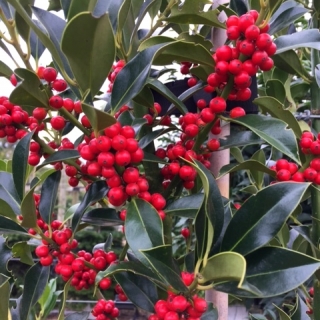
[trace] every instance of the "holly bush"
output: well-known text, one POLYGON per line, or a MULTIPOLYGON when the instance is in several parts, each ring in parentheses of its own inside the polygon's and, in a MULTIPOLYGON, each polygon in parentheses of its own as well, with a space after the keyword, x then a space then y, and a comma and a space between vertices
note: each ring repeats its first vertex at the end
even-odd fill
MULTIPOLYGON (((13 89, 9 95, 0 97, 0 138, 16 145, 11 161, 0 160, 0 319, 45 319, 61 298, 58 319, 88 319, 88 311, 64 316, 68 290, 90 290, 97 301, 91 315, 99 320, 118 318, 119 312, 114 301, 104 299, 112 287, 121 301, 129 300, 138 307, 150 312, 149 320, 218 319, 219 311, 204 292, 215 290, 239 298, 270 298, 290 292, 295 294, 294 304, 284 309, 276 305, 281 319, 320 319, 319 247, 320 229, 320 179, 319 90, 320 10, 319 1, 270 0, 232 1, 176 0, 70 0, 66 1, 50 0, 48 10, 34 6, 34 0, 0 0, 0 15, 2 26, 0 46, 12 59, 15 70, 0 60, 0 74, 11 82, 13 89), (116 226, 122 226, 124 246, 120 254, 114 253, 112 236, 96 244, 92 251, 78 250, 77 233, 89 226, 116 226), (64 216, 57 219, 53 216, 62 175, 67 175, 70 187, 84 186, 86 192, 78 204, 65 208, 64 216), (244 203, 234 203, 222 191, 226 175, 241 171, 246 182, 239 191, 246 194, 244 203), (24 264, 22 293, 13 308, 8 306, 17 279, 8 264, 14 256, 24 264), (311 203, 312 220, 302 219, 302 203, 311 203), (56 281, 49 278, 52 272, 64 282, 64 290, 56 292, 56 281), (23 235, 26 240, 7 243, 7 233, 23 235), (175 69, 181 80, 167 83, 175 69), (49 51, 52 61, 44 66, 44 51, 49 51), (245 148, 252 145, 256 151, 248 157, 245 148), (228 149, 236 161, 228 164, 228 149), (231 126, 231 134, 221 134, 231 126), (146 18, 151 24, 146 30, 146 18)), ((265 315, 251 315, 252 319, 266 319, 265 315)))

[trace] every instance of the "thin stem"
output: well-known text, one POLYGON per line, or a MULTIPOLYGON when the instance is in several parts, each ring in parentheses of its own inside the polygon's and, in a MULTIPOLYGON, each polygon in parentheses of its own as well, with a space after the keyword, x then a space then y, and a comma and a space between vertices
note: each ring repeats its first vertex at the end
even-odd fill
POLYGON ((64 108, 60 108, 62 109, 59 109, 60 114, 65 118, 70 121, 73 125, 80 129, 86 136, 90 136, 91 135, 90 131, 85 128, 73 115, 64 108))

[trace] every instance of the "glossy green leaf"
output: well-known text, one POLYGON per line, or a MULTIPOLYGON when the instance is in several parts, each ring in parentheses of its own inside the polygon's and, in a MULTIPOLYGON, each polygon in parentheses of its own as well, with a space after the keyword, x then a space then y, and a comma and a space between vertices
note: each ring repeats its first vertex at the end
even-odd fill
POLYGON ((50 267, 44 267, 37 263, 30 268, 27 273, 24 280, 24 289, 21 300, 19 311, 21 320, 28 320, 32 309, 38 300, 41 296, 45 288, 49 278, 50 271, 50 267))
POLYGON ((48 107, 48 102, 49 98, 44 88, 41 88, 42 86, 39 78, 34 72, 27 69, 18 68, 13 71, 18 77, 22 79, 22 80, 15 88, 12 92, 10 96, 10 101, 15 104, 22 106, 37 107, 48 107))
POLYGON ((111 105, 114 112, 118 110, 122 106, 129 102, 133 98, 140 92, 146 83, 148 78, 153 58, 157 51, 166 44, 160 44, 149 48, 141 52, 140 52, 131 60, 127 63, 119 73, 116 78, 114 84, 111 99, 111 105))
POLYGON ((171 131, 169 128, 167 129, 158 129, 149 133, 142 137, 139 141, 139 147, 143 149, 149 145, 151 143, 157 138, 170 131, 171 131))
POLYGON ((14 258, 19 258, 21 262, 29 265, 33 265, 34 263, 34 261, 31 253, 31 249, 29 245, 25 242, 18 242, 14 244, 12 248, 12 253, 14 258))
MULTIPOLYGON (((251 176, 252 176, 256 186, 258 186, 259 189, 262 188, 263 184, 264 177, 264 173, 258 170, 251 169, 250 172, 251 176)), ((256 160, 257 161, 263 165, 266 163, 266 159, 264 151, 261 149, 259 149, 259 150, 255 152, 251 158, 252 160, 256 160)))
POLYGON ((10 77, 13 73, 13 71, 2 61, 0 61, 0 76, 3 76, 9 79, 10 77))
POLYGON ((288 35, 284 35, 277 38, 274 41, 277 47, 277 51, 276 54, 277 54, 293 49, 302 48, 306 48, 304 47, 320 50, 320 33, 318 29, 309 29, 305 30, 302 30, 298 32, 288 35))
POLYGON ((10 278, 2 274, 0 274, 0 297, 1 295, 0 304, 0 318, 3 319, 10 319, 9 314, 9 307, 10 289, 11 291, 10 285, 10 281, 9 283, 10 278))
MULTIPOLYGON (((60 161, 62 161, 72 159, 76 159, 80 157, 79 151, 77 150, 65 149, 67 150, 60 150, 56 151, 53 153, 47 158, 46 158, 40 166, 41 167, 45 166, 45 165, 60 161)), ((37 169, 39 167, 38 165, 37 169)))
POLYGON ((206 265, 206 260, 208 256, 211 246, 216 242, 220 235, 223 228, 224 220, 224 207, 220 191, 212 174, 205 166, 198 161, 195 160, 195 164, 194 166, 201 180, 204 191, 204 199, 195 219, 195 233, 197 238, 196 257, 200 258, 204 258, 204 265, 206 265))
POLYGON ((130 13, 132 12, 132 5, 130 0, 124 0, 122 3, 121 7, 119 8, 118 17, 118 23, 117 27, 116 36, 117 39, 121 39, 123 30, 124 30, 126 22, 130 13))
POLYGON ((138 307, 142 309, 150 312, 154 312, 154 304, 156 303, 158 296, 156 286, 148 278, 127 272, 121 272, 123 273, 118 273, 113 276, 131 302, 138 307))
POLYGON ((14 220, 17 217, 15 216, 20 214, 20 199, 15 188, 13 180, 12 174, 7 172, 0 172, 0 204, 1 202, 0 210, 0 214, 11 218, 14 220))
POLYGON ((41 191, 41 196, 39 206, 39 212, 44 222, 45 222, 50 225, 52 218, 52 214, 56 205, 57 195, 61 177, 61 170, 60 172, 59 170, 54 172, 46 178, 42 186, 41 191))
POLYGON ((1 0, 0 3, 0 7, 3 12, 5 17, 8 19, 13 19, 14 17, 14 11, 10 7, 7 1, 5 0, 1 0))
POLYGON ((34 132, 32 131, 22 138, 17 144, 14 151, 12 160, 12 164, 13 170, 12 169, 13 176, 13 180, 18 194, 21 200, 23 199, 25 191, 25 187, 26 181, 28 177, 27 175, 28 171, 28 164, 29 148, 31 140, 33 136, 34 132))
POLYGON ((49 5, 47 9, 49 11, 60 11, 62 9, 61 5, 60 0, 49 0, 49 5))
POLYGON ((296 301, 295 308, 292 313, 291 318, 291 320, 307 320, 308 318, 307 312, 309 309, 309 308, 306 304, 297 293, 296 295, 296 301))
POLYGON ((284 86, 281 82, 281 81, 275 79, 271 79, 266 82, 266 94, 276 99, 281 103, 284 104, 286 98, 286 94, 284 86))
POLYGON ((287 27, 296 20, 306 14, 306 13, 310 11, 301 4, 295 1, 289 0, 291 1, 286 1, 281 4, 279 8, 275 11, 270 20, 270 28, 268 32, 269 34, 273 35, 287 27))
POLYGON ((267 116, 250 114, 240 118, 234 119, 230 119, 230 121, 240 124, 248 128, 263 139, 266 142, 292 159, 299 164, 300 164, 298 153, 298 148, 295 136, 292 130, 286 128, 286 123, 280 120, 272 118, 267 116))
POLYGON ((75 16, 84 12, 91 11, 93 10, 97 0, 71 0, 70 3, 68 10, 68 14, 67 18, 69 21, 75 16))
MULTIPOLYGON (((46 48, 45 47, 41 42, 38 37, 34 32, 35 31, 31 30, 30 35, 30 40, 31 54, 34 59, 39 59, 42 55, 44 52, 46 48)), ((37 20, 33 20, 36 25, 45 32, 47 32, 46 31, 41 23, 37 20)))
POLYGON ((82 221, 91 224, 89 225, 106 226, 111 226, 123 224, 123 220, 120 220, 119 215, 115 209, 109 208, 96 208, 92 210, 85 213, 82 218, 82 221))
POLYGON ((238 171, 243 170, 254 170, 266 173, 274 178, 276 175, 275 171, 270 169, 265 165, 255 160, 250 159, 239 164, 229 164, 222 167, 219 173, 219 177, 221 177, 229 173, 238 171))
POLYGON ((132 250, 138 259, 142 259, 144 263, 145 261, 144 256, 141 255, 140 250, 148 249, 159 246, 164 244, 163 233, 163 225, 158 213, 151 204, 141 199, 132 199, 127 208, 127 213, 125 222, 126 238, 129 245, 132 250))
POLYGON ((106 195, 108 188, 105 182, 106 181, 100 180, 102 181, 97 181, 92 183, 88 189, 82 200, 80 204, 77 208, 73 216, 72 221, 72 229, 74 232, 77 228, 85 211, 91 204, 100 200, 106 195))
POLYGON ((226 149, 228 149, 232 147, 238 147, 255 144, 259 144, 263 143, 263 141, 259 136, 254 133, 250 131, 241 131, 219 139, 221 147, 220 148, 221 150, 226 149))
POLYGON ((208 305, 208 310, 201 316, 201 320, 219 320, 218 310, 217 309, 213 304, 209 302, 208 305))
POLYGON ((83 93, 90 88, 91 98, 99 91, 106 78, 110 70, 115 58, 115 42, 111 23, 108 14, 103 15, 98 18, 93 17, 90 13, 85 12, 76 16, 69 21, 63 33, 61 43, 61 48, 68 60, 77 82, 83 93))
POLYGON ((164 160, 158 157, 153 154, 146 152, 144 152, 144 156, 143 163, 147 162, 158 163, 166 164, 168 163, 164 160))
POLYGON ((199 283, 215 282, 228 281, 238 281, 240 288, 245 278, 246 270, 246 262, 245 258, 241 255, 237 253, 233 252, 223 252, 213 256, 209 258, 207 263, 204 268, 200 270, 201 278, 199 278, 199 283))
POLYGON ((203 36, 199 34, 191 34, 188 32, 184 32, 180 34, 179 35, 177 39, 181 39, 185 41, 200 44, 204 47, 209 51, 212 49, 212 43, 210 40, 203 36))
POLYGON ((307 79, 311 80, 312 79, 310 75, 306 69, 303 66, 299 57, 295 51, 293 50, 289 50, 273 56, 272 56, 275 66, 282 70, 287 72, 290 74, 295 74, 304 78, 307 79))
MULTIPOLYGON (((18 34, 19 34, 24 41, 28 44, 30 43, 30 27, 20 15, 18 12, 15 12, 15 21, 18 34)), ((32 14, 32 11, 30 6, 34 5, 34 0, 23 0, 25 1, 20 1, 20 2, 23 7, 25 11, 29 16, 31 19, 32 14)))
POLYGON ((274 117, 287 123, 290 129, 291 128, 295 134, 297 138, 301 137, 302 131, 297 120, 296 119, 293 113, 288 110, 284 109, 283 104, 282 104, 276 99, 272 97, 259 97, 254 100, 254 103, 258 105, 261 109, 263 112, 268 113, 273 117, 274 117))
POLYGON ((168 287, 171 287, 175 290, 182 292, 187 292, 188 290, 181 278, 180 271, 174 264, 172 254, 172 247, 169 245, 163 245, 150 249, 140 250, 140 251, 149 263, 150 267, 152 268, 168 287))
POLYGON ((179 99, 178 99, 176 95, 171 92, 163 83, 156 79, 149 79, 147 83, 147 86, 158 92, 168 100, 180 111, 182 115, 186 114, 188 112, 187 108, 183 102, 179 99))
POLYGON ((33 195, 35 189, 37 185, 34 185, 28 192, 23 199, 21 203, 21 214, 23 218, 21 225, 26 228, 33 228, 37 227, 37 220, 36 207, 33 195))
MULTIPOLYGON (((154 108, 154 99, 153 95, 151 91, 148 87, 144 87, 137 96, 133 98, 133 101, 136 103, 148 108, 154 108)), ((118 120, 120 118, 119 116, 118 120)), ((121 116, 123 113, 120 115, 121 116)))
POLYGON ((199 2, 192 0, 186 0, 181 7, 178 3, 172 8, 170 16, 162 19, 170 23, 187 24, 202 24, 214 27, 225 28, 225 24, 219 21, 218 17, 219 11, 217 10, 212 10, 204 11, 200 10, 199 2))
POLYGON ((240 16, 248 12, 249 10, 247 3, 244 1, 230 0, 230 9, 231 9, 239 16, 240 16))
POLYGON ((202 193, 197 193, 199 194, 195 194, 183 197, 168 204, 165 209, 166 213, 167 214, 181 217, 194 218, 203 202, 204 198, 204 194, 202 193))
POLYGON ((90 312, 86 311, 80 311, 82 312, 77 312, 70 314, 65 317, 65 320, 87 320, 89 318, 90 314, 90 312))
POLYGON ((292 320, 288 314, 275 304, 272 305, 277 309, 280 319, 281 320, 292 320))
POLYGON ((98 132, 115 123, 116 123, 116 119, 112 116, 109 114, 85 103, 82 103, 82 109, 85 114, 88 118, 92 127, 93 128, 96 135, 98 134, 98 132))
POLYGON ((285 183, 274 184, 263 189, 253 196, 248 199, 234 215, 228 226, 221 245, 221 251, 234 251, 246 255, 268 243, 280 230, 290 215, 299 204, 302 199, 304 194, 309 186, 307 183, 285 183))
MULTIPOLYGON (((8 218, 4 216, 0 215, 0 232, 3 233, 9 233, 24 234, 24 235, 28 234, 27 230, 26 230, 20 226, 16 221, 15 223, 16 218, 14 219, 8 218)), ((16 217, 15 214, 14 217, 16 217)), ((2 204, 1 205, 2 207, 2 204)))

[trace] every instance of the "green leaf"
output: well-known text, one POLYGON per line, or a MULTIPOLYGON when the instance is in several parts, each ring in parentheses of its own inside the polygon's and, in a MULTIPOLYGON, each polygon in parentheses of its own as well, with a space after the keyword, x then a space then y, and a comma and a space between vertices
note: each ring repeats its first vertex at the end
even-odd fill
POLYGON ((104 226, 112 226, 124 224, 122 220, 120 220, 119 215, 115 209, 109 208, 96 208, 92 210, 87 212, 83 215, 83 216, 81 220, 91 225, 104 226))
POLYGON ((201 320, 219 320, 219 317, 217 308, 210 302, 208 304, 208 310, 201 316, 201 320))
POLYGON ((86 11, 92 11, 97 1, 98 0, 71 0, 70 3, 68 10, 68 14, 67 19, 70 21, 73 17, 86 11))
POLYGON ((61 304, 60 309, 59 315, 57 320, 64 320, 64 314, 66 306, 66 302, 68 295, 68 293, 70 286, 72 278, 70 278, 65 284, 63 292, 63 296, 61 304))
POLYGON ((163 281, 167 286, 172 288, 177 291, 182 292, 187 292, 188 289, 183 282, 181 278, 179 268, 175 267, 172 256, 172 249, 171 245, 162 245, 151 249, 141 250, 140 251, 147 260, 150 266, 157 274, 163 281))
POLYGON ((179 199, 172 202, 167 205, 165 210, 167 215, 172 215, 182 217, 193 218, 191 219, 195 218, 200 206, 202 205, 204 198, 204 194, 202 193, 197 193, 199 194, 195 194, 179 198, 179 199))
POLYGON ((115 280, 119 283, 122 289, 131 302, 138 307, 142 309, 150 312, 154 312, 154 305, 156 302, 158 297, 156 287, 148 278, 127 272, 121 272, 123 273, 118 273, 114 275, 115 280))
POLYGON ((70 207, 69 207, 65 213, 64 218, 64 223, 73 217, 74 214, 80 204, 81 203, 76 203, 78 204, 75 204, 70 207))
MULTIPOLYGON (((26 235, 28 234, 27 230, 26 230, 23 228, 16 222, 13 219, 4 217, 5 216, 0 216, 0 232, 3 233, 9 233, 22 234, 26 235)), ((15 215, 14 217, 16 217, 15 215)), ((1 205, 2 207, 2 204, 1 205)))
POLYGON ((304 78, 305 79, 311 80, 312 78, 306 69, 304 68, 300 59, 296 52, 293 50, 289 50, 273 56, 272 57, 272 58, 276 67, 290 74, 297 75, 304 78))
POLYGON ((292 320, 288 314, 275 304, 272 305, 277 309, 277 310, 279 314, 280 320, 292 320))
POLYGON ((39 78, 34 72, 27 69, 18 68, 13 71, 18 77, 22 79, 22 80, 15 88, 12 92, 9 99, 13 103, 21 106, 38 107, 42 107, 47 108, 48 104, 49 98, 44 88, 42 89, 42 85, 39 78))
POLYGON ((71 159, 75 159, 80 157, 79 151, 77 150, 73 150, 69 149, 71 150, 60 150, 56 151, 43 161, 43 163, 39 166, 37 168, 45 166, 45 165, 60 161, 68 160, 71 159))
POLYGON ((210 51, 212 48, 212 42, 203 36, 199 34, 191 34, 188 32, 182 32, 184 33, 180 33, 177 39, 181 39, 187 42, 192 42, 198 44, 200 44, 204 47, 210 52, 210 51))
POLYGON ((68 60, 77 82, 83 93, 90 88, 91 98, 99 91, 106 78, 111 68, 115 58, 115 41, 111 24, 107 13, 98 18, 92 16, 91 13, 84 12, 79 14, 70 20, 67 25, 62 36, 61 44, 61 48, 68 60))
POLYGON ((236 12, 238 16, 240 16, 247 13, 249 11, 247 3, 244 1, 230 0, 230 9, 231 9, 235 12, 236 12))
POLYGON ((113 124, 117 122, 117 121, 114 117, 107 113, 87 104, 82 102, 82 109, 85 114, 88 118, 92 127, 93 128, 96 135, 98 135, 98 132, 113 124))
POLYGON ((277 176, 276 175, 275 171, 270 169, 265 165, 255 160, 248 160, 238 164, 229 164, 222 167, 219 173, 219 178, 227 174, 232 172, 236 172, 242 170, 253 170, 263 172, 273 177, 277 176))
POLYGON ((286 98, 286 94, 284 86, 281 81, 275 79, 271 79, 266 82, 266 94, 276 99, 282 104, 284 104, 286 98))
POLYGON ((271 117, 260 115, 255 115, 251 114, 240 118, 234 119, 230 119, 230 121, 240 124, 248 128, 263 139, 266 142, 292 159, 299 164, 300 164, 298 153, 298 148, 297 144, 296 139, 292 130, 286 128, 286 123, 280 120, 271 117))
POLYGON ((45 288, 49 278, 50 267, 44 267, 37 263, 30 268, 27 273, 24 280, 24 289, 21 300, 19 311, 21 320, 28 320, 30 314, 33 307, 41 296, 45 288))
POLYGON ((33 136, 34 132, 32 131, 22 138, 17 144, 14 151, 12 161, 12 166, 13 180, 18 194, 21 200, 23 199, 25 191, 25 186, 27 178, 28 166, 28 162, 29 148, 31 140, 33 136))
POLYGON ((0 76, 3 76, 7 78, 8 80, 10 77, 13 73, 13 71, 2 61, 0 61, 0 76))
POLYGON ((238 281, 240 288, 245 278, 246 268, 246 261, 243 256, 237 253, 233 252, 223 252, 215 255, 209 258, 207 263, 204 268, 200 270, 201 278, 199 278, 199 283, 214 282, 216 283, 224 281, 238 281))
POLYGON ((86 210, 91 204, 100 200, 106 195, 108 188, 105 182, 106 181, 100 180, 102 181, 97 181, 92 183, 83 198, 80 204, 77 208, 72 219, 72 228, 73 232, 76 230, 80 222, 83 215, 86 210))
POLYGON ((28 242, 18 242, 13 245, 12 250, 13 257, 17 258, 21 258, 20 259, 21 262, 29 265, 33 265, 34 263, 33 257, 32 256, 30 246, 26 243, 28 242))
MULTIPOLYGON (((30 43, 30 28, 29 26, 20 15, 18 12, 15 12, 15 20, 16 26, 18 33, 21 37, 26 43, 28 46, 30 43)), ((20 2, 23 7, 25 11, 29 16, 31 19, 32 14, 32 10, 31 10, 30 6, 34 5, 34 0, 23 0, 25 1, 20 1, 20 2)))
POLYGON ((277 38, 274 42, 277 46, 277 50, 276 54, 277 54, 293 49, 302 48, 306 48, 304 47, 320 50, 320 33, 318 29, 310 29, 306 30, 302 30, 298 32, 288 35, 284 35, 277 38))
POLYGON ((21 215, 23 216, 23 220, 22 221, 21 226, 28 228, 33 228, 37 227, 37 218, 35 202, 33 197, 34 191, 37 185, 34 185, 28 192, 23 199, 21 205, 21 215))
POLYGON ((296 119, 292 112, 283 108, 283 104, 282 104, 276 99, 272 97, 257 97, 253 102, 259 106, 263 112, 268 113, 273 117, 283 121, 287 123, 290 129, 291 128, 292 129, 294 133, 297 138, 301 137, 302 131, 299 124, 296 119))
POLYGON ((173 7, 169 16, 161 19, 171 23, 186 24, 202 24, 214 27, 225 28, 225 24, 219 21, 218 17, 219 13, 218 9, 214 10, 202 11, 198 1, 190 0, 186 0, 181 7, 178 3, 173 7))
POLYGON ((172 103, 181 113, 183 115, 187 113, 188 112, 187 108, 184 103, 173 94, 168 87, 163 84, 163 83, 156 79, 149 79, 146 85, 159 93, 172 103))
MULTIPOLYGON (((252 176, 254 180, 256 187, 257 185, 259 189, 262 188, 263 184, 264 177, 264 173, 258 170, 251 169, 250 173, 252 176)), ((255 152, 251 159, 257 161, 263 165, 266 163, 266 159, 264 151, 261 149, 259 149, 259 150, 255 152)))
POLYGON ((246 255, 268 243, 281 229, 290 215, 299 204, 310 184, 302 183, 285 182, 274 184, 263 189, 248 199, 234 215, 229 224, 225 233, 221 246, 221 251, 234 251, 246 255))
POLYGON ((309 308, 306 304, 297 293, 296 296, 296 302, 294 311, 293 311, 291 316, 291 320, 300 320, 306 318, 307 320, 307 316, 306 315, 309 308))
POLYGON ((125 228, 126 238, 129 246, 137 257, 139 259, 145 260, 140 251, 144 249, 148 249, 159 246, 164 244, 163 233, 163 225, 158 213, 151 204, 141 199, 132 199, 127 208, 127 213, 125 223, 125 228))
POLYGON ((7 267, 8 265, 9 260, 12 258, 12 254, 11 249, 7 246, 6 241, 6 240, 1 234, 0 237, 0 274, 7 276, 10 276, 10 273, 7 267))
POLYGON ((42 186, 41 191, 41 196, 39 206, 39 212, 44 222, 45 222, 50 225, 52 217, 52 214, 56 205, 57 195, 61 177, 61 171, 58 170, 49 175, 45 180, 42 186))
POLYGON ((0 297, 1 295, 0 304, 0 318, 3 319, 10 319, 9 312, 10 314, 9 308, 10 288, 9 278, 2 274, 0 274, 0 297))
POLYGON ((301 4, 296 2, 297 1, 287 1, 283 3, 282 3, 278 9, 272 16, 269 23, 270 24, 270 28, 268 32, 269 34, 273 35, 287 27, 296 20, 304 15, 308 12, 310 11, 301 4))
POLYGON ((320 88, 320 64, 317 64, 315 67, 315 72, 314 70, 315 74, 315 78, 318 85, 320 88))
POLYGON ((263 143, 263 141, 259 136, 254 133, 250 131, 242 131, 238 132, 238 131, 228 136, 224 137, 219 140, 221 145, 220 150, 232 148, 230 147, 239 147, 248 145, 259 144, 263 143))
POLYGON ((3 12, 5 17, 8 19, 13 19, 14 17, 14 12, 6 0, 0 0, 0 7, 3 12))
MULTIPOLYGON (((172 129, 168 128, 166 129, 158 129, 149 133, 148 133, 142 137, 139 141, 139 147, 143 149, 145 148, 157 138, 168 132, 172 131, 172 129)), ((161 160, 160 158, 159 160, 161 160)))

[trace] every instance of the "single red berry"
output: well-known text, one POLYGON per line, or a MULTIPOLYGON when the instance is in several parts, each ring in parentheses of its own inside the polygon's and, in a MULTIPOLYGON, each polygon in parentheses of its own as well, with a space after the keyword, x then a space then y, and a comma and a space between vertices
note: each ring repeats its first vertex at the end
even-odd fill
POLYGON ((291 177, 291 174, 289 170, 285 169, 280 169, 282 170, 277 171, 277 179, 280 181, 289 181, 291 177))
POLYGON ((53 129, 60 131, 61 130, 65 127, 66 123, 64 118, 61 116, 56 116, 51 118, 50 123, 53 129))
POLYGON ((103 278, 99 283, 99 285, 100 289, 104 290, 108 290, 111 286, 112 282, 110 278, 106 277, 107 278, 103 278))
POLYGON ((193 77, 192 77, 188 79, 187 82, 188 86, 191 87, 195 86, 197 84, 198 80, 197 78, 193 77))
POLYGON ((50 251, 48 246, 44 245, 40 245, 42 246, 38 246, 35 250, 35 254, 40 258, 42 257, 46 257, 48 256, 50 251))
POLYGON ((40 163, 40 159, 41 159, 40 155, 36 153, 31 153, 28 158, 28 164, 32 166, 35 166, 39 164, 40 163))
POLYGON ((241 107, 237 107, 233 108, 230 112, 229 116, 231 117, 229 118, 236 118, 241 117, 246 115, 246 114, 245 110, 241 107))
POLYGON ((212 139, 207 142, 207 146, 210 151, 216 151, 220 148, 220 144, 219 140, 216 139, 212 139))
POLYGON ((226 109, 226 102, 223 98, 219 97, 214 97, 216 98, 211 99, 209 105, 210 108, 213 113, 220 113, 225 111, 226 109))
POLYGON ((40 107, 36 107, 38 108, 35 108, 32 112, 33 117, 39 121, 41 121, 45 119, 47 115, 47 113, 46 109, 40 107))
POLYGON ((40 258, 40 264, 43 266, 50 266, 52 264, 53 260, 52 254, 51 256, 50 254, 48 255, 40 258))
POLYGON ((44 69, 42 75, 44 80, 48 81, 46 82, 51 82, 55 80, 57 76, 57 72, 54 68, 50 67, 48 67, 44 69))
POLYGON ((18 82, 17 83, 17 79, 15 75, 16 74, 12 74, 10 77, 10 81, 13 86, 16 86, 18 82))
POLYGON ((190 231, 189 228, 182 228, 181 230, 181 234, 183 237, 187 239, 187 237, 188 239, 190 235, 190 231))
POLYGON ((52 88, 57 91, 61 92, 67 89, 67 85, 68 86, 66 81, 62 79, 56 79, 58 80, 54 80, 52 84, 52 88))

